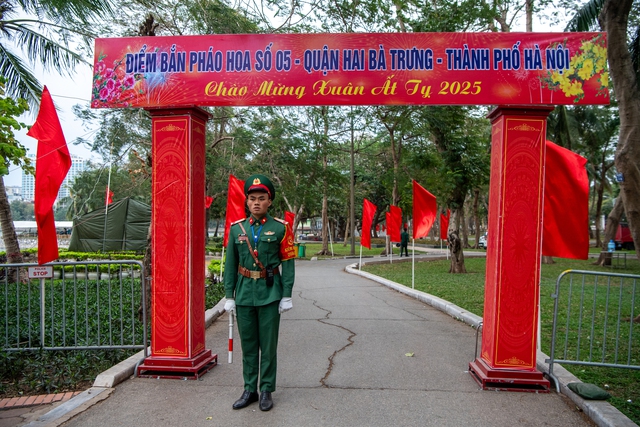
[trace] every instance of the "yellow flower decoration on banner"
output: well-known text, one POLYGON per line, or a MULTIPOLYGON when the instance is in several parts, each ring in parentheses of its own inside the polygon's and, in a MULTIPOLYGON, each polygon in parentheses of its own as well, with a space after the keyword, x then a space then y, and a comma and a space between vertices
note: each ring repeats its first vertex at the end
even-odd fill
POLYGON ((547 76, 541 78, 543 85, 554 91, 560 90, 568 97, 573 97, 575 102, 580 101, 584 96, 583 84, 595 77, 600 84, 598 95, 605 94, 609 84, 609 76, 607 64, 607 48, 604 46, 605 42, 603 35, 598 35, 592 39, 583 42, 577 53, 570 58, 569 68, 561 72, 557 71, 548 71, 547 76))

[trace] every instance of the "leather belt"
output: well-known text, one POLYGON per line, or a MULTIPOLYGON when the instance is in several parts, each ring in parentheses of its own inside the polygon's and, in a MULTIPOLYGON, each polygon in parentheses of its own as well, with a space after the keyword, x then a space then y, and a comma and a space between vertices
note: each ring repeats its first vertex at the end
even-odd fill
MULTIPOLYGON (((256 271, 247 269, 241 266, 238 266, 238 273, 245 277, 250 278, 256 280, 260 278, 266 278, 267 274, 267 270, 265 269, 256 271)), ((278 275, 280 270, 276 266, 273 270, 274 275, 278 275)))

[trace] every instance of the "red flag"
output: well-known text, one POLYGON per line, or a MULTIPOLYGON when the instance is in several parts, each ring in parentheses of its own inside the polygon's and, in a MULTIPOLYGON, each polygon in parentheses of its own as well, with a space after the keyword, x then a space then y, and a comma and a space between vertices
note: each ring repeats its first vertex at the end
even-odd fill
POLYGON ((284 216, 285 221, 287 222, 291 231, 291 235, 293 236, 295 241, 295 236, 293 231, 293 227, 295 220, 295 213, 289 211, 285 211, 284 216))
POLYGON ((223 240, 223 246, 226 247, 228 242, 228 235, 231 223, 246 217, 245 208, 244 181, 239 180, 232 175, 230 175, 227 196, 227 200, 225 220, 225 228, 223 240))
POLYGON ((388 234, 392 242, 401 242, 401 232, 400 228, 402 224, 402 211, 399 207, 395 206, 390 206, 390 212, 387 218, 387 224, 388 234))
POLYGON ((437 211, 436 198, 429 192, 421 186, 414 180, 413 183, 413 219, 414 223, 413 228, 413 238, 416 239, 427 236, 435 220, 436 212, 437 211))
POLYGON ((443 241, 448 239, 448 232, 450 215, 450 211, 448 208, 446 217, 444 214, 440 214, 440 237, 443 241))
POLYGON ((113 191, 110 190, 108 186, 106 187, 105 204, 106 205, 108 205, 112 203, 113 201, 113 195, 114 195, 113 191))
POLYGON ((214 198, 210 196, 206 196, 205 199, 205 208, 208 209, 211 205, 214 199, 214 198))
POLYGON ((26 134, 38 140, 36 164, 35 185, 35 198, 34 209, 38 232, 38 263, 43 264, 57 259, 59 255, 53 208, 59 189, 71 166, 71 159, 57 113, 50 94, 45 85, 42 95, 40 109, 36 121, 26 134))
POLYGON ((361 245, 371 250, 371 228, 373 220, 374 215, 376 211, 377 207, 367 199, 364 199, 363 208, 362 224, 361 241, 361 245))
POLYGON ((581 156, 576 154, 549 141, 546 141, 546 158, 544 199, 542 255, 576 259, 587 259, 589 248, 589 222, 588 215, 589 193, 589 182, 585 167, 587 160, 581 156))
POLYGON ((285 211, 284 216, 285 221, 286 221, 292 228, 295 221, 295 213, 289 211, 285 211))

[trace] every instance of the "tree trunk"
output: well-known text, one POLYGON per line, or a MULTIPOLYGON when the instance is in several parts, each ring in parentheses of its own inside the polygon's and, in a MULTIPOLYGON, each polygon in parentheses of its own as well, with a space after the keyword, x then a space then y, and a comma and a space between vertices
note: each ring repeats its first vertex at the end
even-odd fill
POLYGON ((606 257, 605 253, 608 249, 607 245, 609 241, 614 239, 617 231, 622 214, 624 210, 624 205, 621 197, 618 197, 611 212, 607 218, 604 234, 604 240, 601 247, 602 251, 598 259, 593 265, 597 265, 604 266, 606 257))
POLYGON ((467 219, 465 213, 465 209, 464 207, 460 209, 460 220, 462 235, 462 244, 464 249, 470 248, 469 242, 468 239, 468 228, 467 219))
POLYGON ((350 213, 347 217, 347 221, 345 229, 344 240, 343 247, 346 247, 350 239, 350 235, 351 219, 350 213))
MULTIPOLYGON (((7 259, 7 263, 22 263, 23 259, 14 225, 3 177, 0 175, 0 222, 2 233, 3 242, 4 242, 7 259)), ((13 271, 13 277, 9 277, 10 281, 16 282, 15 271, 13 271)))
POLYGON ((451 261, 449 273, 467 273, 466 270, 464 260, 464 255, 460 238, 458 232, 452 229, 448 234, 448 245, 450 252, 451 257, 451 261))
MULTIPOLYGON (((634 244, 636 248, 640 248, 640 170, 637 166, 640 162, 640 90, 637 84, 630 53, 627 46, 627 25, 633 0, 605 0, 599 19, 602 30, 607 31, 608 47, 608 60, 610 73, 619 108, 620 123, 619 140, 616 151, 615 162, 615 167, 622 176, 620 184, 620 193, 634 244)), ((640 261, 640 249, 635 254, 640 261)))
POLYGON ((480 192, 478 188, 474 190, 473 213, 474 217, 475 239, 475 243, 474 248, 479 249, 480 226, 479 213, 479 194, 480 192))
POLYGON ((551 256, 542 256, 541 260, 542 264, 555 264, 555 262, 551 256))

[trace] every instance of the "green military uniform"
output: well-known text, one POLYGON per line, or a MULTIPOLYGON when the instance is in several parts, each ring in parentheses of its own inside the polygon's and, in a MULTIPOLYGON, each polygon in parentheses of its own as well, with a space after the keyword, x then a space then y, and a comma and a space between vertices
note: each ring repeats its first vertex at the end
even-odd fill
POLYGON ((260 375, 260 391, 273 392, 276 387, 277 349, 280 315, 278 307, 281 298, 291 298, 295 275, 295 252, 292 233, 284 221, 273 218, 268 214, 259 221, 252 216, 234 223, 230 227, 226 258, 224 279, 225 295, 227 299, 235 299, 238 326, 243 354, 243 367, 244 389, 251 392, 256 392, 260 375), (266 271, 273 268, 273 282, 269 286, 266 271), (252 251, 254 252, 259 263, 255 261, 252 251))
POLYGON ((406 228, 402 231, 401 235, 400 256, 402 256, 403 250, 408 258, 408 249, 409 235, 406 230, 406 228))

